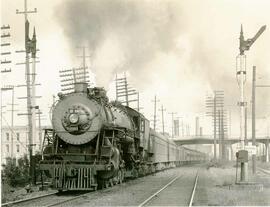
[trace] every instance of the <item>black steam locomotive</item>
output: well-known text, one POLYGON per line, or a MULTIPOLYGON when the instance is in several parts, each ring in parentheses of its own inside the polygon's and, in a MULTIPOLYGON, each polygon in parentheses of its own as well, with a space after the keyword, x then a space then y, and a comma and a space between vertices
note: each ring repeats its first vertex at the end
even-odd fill
POLYGON ((58 103, 54 106, 52 114, 52 129, 47 129, 45 132, 40 169, 52 179, 53 188, 60 190, 94 190, 121 182, 128 177, 136 177, 155 172, 166 168, 173 167, 189 162, 197 162, 205 159, 205 154, 192 150, 177 146, 169 137, 158 133, 151 129, 149 121, 140 113, 130 107, 124 106, 117 102, 109 102, 104 89, 96 87, 94 88, 88 88, 86 83, 75 83, 75 92, 65 95, 60 93, 58 103))

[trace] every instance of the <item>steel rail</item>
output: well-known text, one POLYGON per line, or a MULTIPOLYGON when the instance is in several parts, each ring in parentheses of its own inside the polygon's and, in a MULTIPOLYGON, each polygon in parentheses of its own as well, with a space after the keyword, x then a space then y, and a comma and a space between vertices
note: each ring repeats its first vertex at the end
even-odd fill
POLYGON ((49 205, 43 206, 46 207, 50 207, 60 205, 64 203, 66 203, 80 198, 86 195, 96 193, 94 192, 98 193, 96 191, 93 191, 85 193, 82 194, 68 199, 57 202, 49 205))
POLYGON ((257 167, 257 169, 258 169, 262 172, 266 174, 270 175, 270 171, 262 168, 261 167, 257 167))
POLYGON ((192 192, 189 204, 189 207, 191 207, 193 203, 194 198, 196 190, 198 179, 199 175, 198 177, 198 171, 197 171, 195 180, 192 192))
POLYGON ((183 176, 178 176, 176 177, 172 180, 159 190, 145 200, 145 201, 138 205, 138 207, 141 207, 145 205, 146 204, 156 196, 162 191, 165 189, 179 178, 183 176))
POLYGON ((37 196, 29 198, 22 199, 18 200, 5 203, 1 204, 2 207, 5 206, 12 205, 25 202, 38 199, 41 198, 47 197, 53 195, 57 194, 59 192, 53 192, 55 193, 44 194, 46 195, 37 196))

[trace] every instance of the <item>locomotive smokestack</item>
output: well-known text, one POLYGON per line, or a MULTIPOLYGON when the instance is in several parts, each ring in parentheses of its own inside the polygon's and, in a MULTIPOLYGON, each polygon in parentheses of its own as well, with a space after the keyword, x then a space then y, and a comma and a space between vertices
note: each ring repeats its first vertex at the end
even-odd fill
POLYGON ((87 93, 87 88, 88 84, 84 82, 79 82, 74 84, 75 86, 75 93, 87 93))

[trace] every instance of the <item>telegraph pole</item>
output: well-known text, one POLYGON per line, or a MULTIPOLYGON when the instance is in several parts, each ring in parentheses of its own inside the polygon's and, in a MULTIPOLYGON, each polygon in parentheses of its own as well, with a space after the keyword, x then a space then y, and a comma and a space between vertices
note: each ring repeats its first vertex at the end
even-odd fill
POLYGON ((214 115, 214 160, 216 161, 217 160, 216 149, 216 144, 217 146, 216 139, 216 110, 217 106, 216 101, 216 94, 215 92, 214 99, 214 109, 213 113, 214 111, 213 117, 214 115))
MULTIPOLYGON (((216 162, 217 158, 217 129, 219 126, 218 124, 217 126, 217 121, 219 121, 218 117, 218 110, 222 109, 224 106, 224 91, 218 90, 214 90, 214 93, 212 97, 207 97, 206 102, 206 108, 210 108, 211 110, 207 112, 206 113, 207 116, 211 116, 213 120, 213 125, 214 143, 214 159, 216 162)), ((219 144, 220 146, 220 143, 219 144)))
POLYGON ((154 118, 153 123, 154 121, 153 126, 154 130, 156 130, 156 120, 157 122, 156 113, 156 108, 157 102, 158 102, 160 101, 156 99, 156 94, 153 101, 152 99, 152 102, 154 102, 154 118))
MULTIPOLYGON (((12 130, 14 130, 14 110, 15 112, 14 108, 14 104, 15 106, 14 101, 14 86, 11 86, 12 93, 12 97, 11 110, 11 126, 12 130)), ((14 152, 12 151, 14 151, 13 147, 14 149, 14 141, 13 132, 11 134, 11 157, 13 161, 14 152)))
MULTIPOLYGON (((11 130, 13 130, 14 124, 14 104, 15 106, 14 101, 14 86, 12 85, 7 85, 9 86, 5 86, 1 88, 1 100, 2 98, 2 91, 8 91, 12 90, 12 99, 11 108, 12 106, 11 113, 11 130)), ((13 151, 13 141, 14 143, 13 136, 13 132, 11 131, 10 135, 11 133, 11 157, 12 159, 14 154, 13 151)), ((1 115, 1 124, 2 122, 2 113, 1 115)), ((2 111, 2 107, 1 105, 1 109, 2 111)))
POLYGON ((171 112, 169 113, 172 117, 172 139, 174 136, 174 115, 178 114, 175 112, 171 112))
POLYGON ((221 110, 218 110, 218 131, 219 145, 219 160, 221 160, 222 153, 222 149, 221 136, 221 110))
MULTIPOLYGON (((268 139, 264 149, 265 149, 266 160, 264 161, 269 162, 269 154, 268 156, 269 152, 269 126, 267 126, 267 135, 268 139)), ((255 88, 258 87, 260 88, 261 86, 261 88, 268 87, 269 89, 270 85, 256 85, 253 87, 255 87, 254 89, 254 131, 255 129, 255 121, 256 117, 255 112, 256 112, 255 108, 256 110, 255 105, 255 93, 256 89, 255 88)), ((256 137, 254 132, 254 136, 253 143, 254 141, 256 145, 256 137)), ((254 77, 254 85, 256 80, 254 77)), ((264 151, 263 154, 264 156, 264 151)))
POLYGON ((37 12, 37 11, 36 7, 33 11, 29 11, 27 5, 27 0, 24 0, 24 11, 19 12, 17 9, 16 12, 18 14, 24 14, 25 21, 25 50, 26 54, 25 67, 26 78, 27 92, 27 108, 28 120, 29 140, 29 148, 30 168, 30 176, 32 180, 32 184, 34 184, 34 172, 33 153, 32 144, 33 146, 33 136, 35 136, 33 133, 33 123, 32 119, 35 119, 32 114, 32 108, 36 106, 31 106, 31 87, 30 72, 29 59, 30 59, 29 55, 31 51, 30 44, 31 44, 31 40, 29 38, 29 29, 28 14, 37 12))
POLYGON ((166 111, 166 110, 163 106, 162 104, 161 109, 158 110, 161 111, 162 117, 162 132, 164 135, 165 130, 164 121, 164 111, 166 111))
MULTIPOLYGON (((5 58, 3 61, 1 58, 1 65, 7 65, 11 64, 12 61, 11 60, 6 58, 6 57, 10 58, 11 52, 6 50, 4 51, 2 51, 2 49, 9 47, 10 47, 11 43, 8 41, 3 41, 8 39, 5 38, 10 38, 11 36, 9 30, 10 30, 10 26, 8 25, 4 25, 2 26, 1 27, 1 31, 5 31, 1 34, 1 57, 5 57, 5 58)), ((11 72, 11 68, 6 68, 6 66, 3 70, 1 67, 1 73, 6 73, 11 72)))
POLYGON ((116 73, 116 80, 115 78, 116 84, 116 100, 122 103, 125 103, 127 107, 128 105, 130 108, 130 103, 133 102, 137 102, 137 106, 133 108, 138 109, 139 103, 139 96, 137 91, 131 87, 129 85, 127 81, 126 73, 124 73, 124 77, 120 78, 119 78, 116 73), (133 96, 137 95, 136 98, 133 96), (131 99, 128 98, 131 97, 131 99))
POLYGON ((137 104, 137 110, 139 113, 140 109, 140 100, 139 91, 137 94, 137 101, 138 99, 137 104))
POLYGON ((82 46, 83 47, 78 47, 82 49, 82 56, 77 56, 80 57, 83 59, 83 70, 84 78, 84 82, 87 82, 86 76, 87 74, 86 69, 88 68, 86 64, 86 58, 91 58, 91 56, 87 56, 86 53, 86 48, 88 47, 82 46))
POLYGON ((38 108, 38 114, 37 112, 38 117, 38 121, 39 135, 39 148, 41 151, 42 147, 42 136, 41 121, 41 115, 42 113, 39 107, 38 108))
POLYGON ((129 102, 128 91, 128 85, 127 80, 126 73, 124 73, 124 86, 126 94, 125 93, 126 101, 127 106, 129 106, 129 102))
MULTIPOLYGON (((252 86, 252 145, 255 146, 256 146, 256 124, 255 120, 256 116, 256 66, 253 66, 252 86)), ((252 155, 252 170, 253 174, 256 174, 256 153, 252 155)))
POLYGON ((180 134, 180 122, 179 119, 181 119, 182 120, 182 125, 181 126, 182 128, 184 126, 182 126, 183 125, 183 117, 176 117, 176 120, 174 120, 174 135, 178 136, 179 138, 180 134))

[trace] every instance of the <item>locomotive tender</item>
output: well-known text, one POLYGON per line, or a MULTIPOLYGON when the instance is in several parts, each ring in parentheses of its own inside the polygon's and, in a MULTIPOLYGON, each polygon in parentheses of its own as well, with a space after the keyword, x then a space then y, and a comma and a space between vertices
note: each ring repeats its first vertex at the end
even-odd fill
POLYGON ((76 83, 74 92, 65 95, 60 93, 58 103, 54 106, 52 114, 52 123, 53 129, 46 129, 43 145, 42 156, 40 163, 40 170, 53 179, 52 180, 53 188, 60 190, 94 190, 121 182, 128 177, 136 177, 189 162, 193 162, 203 160, 205 155, 203 153, 178 146, 167 136, 158 133, 151 129, 149 121, 142 114, 131 108, 123 105, 115 101, 110 103, 103 88, 88 88, 86 83, 76 83))

